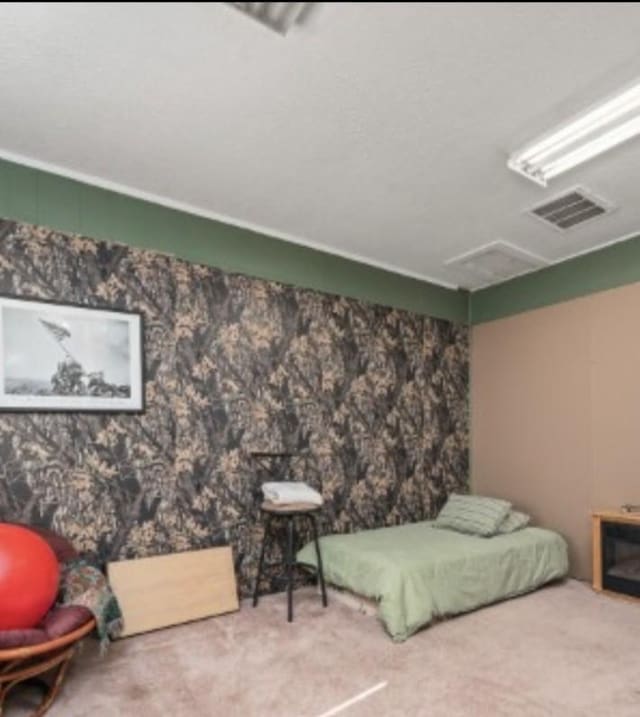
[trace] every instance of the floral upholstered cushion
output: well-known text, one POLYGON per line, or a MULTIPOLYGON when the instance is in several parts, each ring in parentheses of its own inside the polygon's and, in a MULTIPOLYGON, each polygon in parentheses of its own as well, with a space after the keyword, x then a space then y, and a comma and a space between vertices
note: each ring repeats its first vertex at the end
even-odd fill
POLYGON ((96 621, 96 630, 103 652, 106 648, 110 639, 115 638, 120 634, 123 626, 123 617, 117 599, 111 589, 105 576, 97 567, 82 559, 78 559, 64 564, 61 585, 62 604, 73 606, 83 606, 91 612, 96 621))

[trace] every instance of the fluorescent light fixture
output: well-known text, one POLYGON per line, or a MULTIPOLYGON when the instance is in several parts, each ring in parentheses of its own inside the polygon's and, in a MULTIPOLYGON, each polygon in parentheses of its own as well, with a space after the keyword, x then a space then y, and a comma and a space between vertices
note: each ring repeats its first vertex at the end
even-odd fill
POLYGON ((584 113, 572 121, 513 154, 508 161, 509 168, 543 186, 547 186, 548 180, 640 134, 640 82, 616 96, 584 113))

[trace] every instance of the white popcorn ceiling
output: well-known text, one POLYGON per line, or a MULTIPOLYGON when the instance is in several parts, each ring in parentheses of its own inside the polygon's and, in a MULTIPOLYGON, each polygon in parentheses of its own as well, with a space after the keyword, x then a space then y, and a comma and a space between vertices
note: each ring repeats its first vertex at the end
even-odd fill
POLYGON ((0 3, 0 155, 226 220, 404 273, 451 285, 474 286, 474 280, 445 261, 500 239, 552 263, 640 231, 640 140, 634 140, 540 188, 505 168, 509 152, 640 76, 640 4, 625 3, 318 3, 283 38, 224 3, 0 3), (523 211, 579 183, 618 206, 611 215, 561 236, 523 211))

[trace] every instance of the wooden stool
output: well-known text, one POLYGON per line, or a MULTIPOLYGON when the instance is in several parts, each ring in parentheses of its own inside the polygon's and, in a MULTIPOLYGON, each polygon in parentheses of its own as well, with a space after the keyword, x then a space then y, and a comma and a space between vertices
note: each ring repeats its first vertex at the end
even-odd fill
POLYGON ((288 606, 288 622, 293 622, 293 583, 296 564, 294 551, 295 519, 299 517, 307 519, 311 525, 317 560, 317 575, 320 582, 323 606, 327 607, 328 603, 319 543, 316 514, 322 507, 309 503, 300 503, 280 505, 265 501, 261 506, 261 511, 265 518, 265 526, 253 597, 253 606, 257 607, 259 595, 259 585, 264 565, 265 548, 270 537, 270 530, 273 519, 285 519, 287 526, 287 538, 285 560, 288 606))
POLYGON ((79 643, 95 626, 95 621, 92 617, 87 623, 69 633, 51 641, 24 647, 0 650, 0 714, 2 714, 4 702, 10 690, 20 683, 36 678, 49 672, 53 674, 51 685, 47 688, 43 700, 33 713, 31 717, 42 717, 50 707, 61 688, 67 669, 79 643))

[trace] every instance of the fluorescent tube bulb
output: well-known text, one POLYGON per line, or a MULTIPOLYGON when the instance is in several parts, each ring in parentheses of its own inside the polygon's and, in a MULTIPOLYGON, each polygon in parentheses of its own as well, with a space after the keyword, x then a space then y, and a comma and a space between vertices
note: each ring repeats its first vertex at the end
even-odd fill
POLYGON ((549 179, 582 163, 640 134, 640 116, 638 116, 572 151, 542 166, 541 171, 544 176, 549 179))
POLYGON ((635 136, 640 134, 640 84, 637 84, 617 96, 594 108, 558 130, 517 152, 509 158, 508 167, 545 187, 549 179, 582 163, 635 136))

